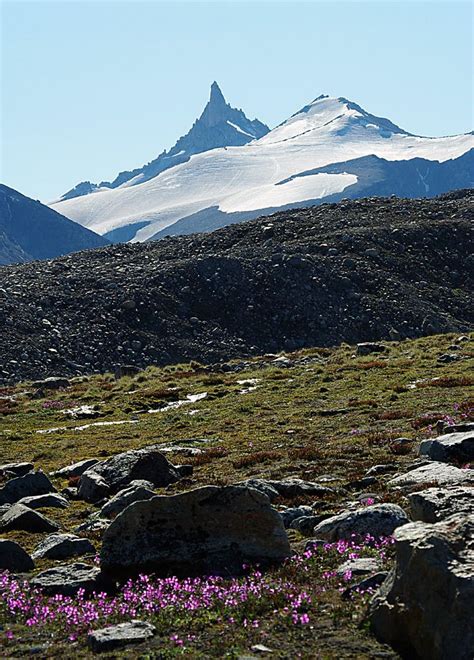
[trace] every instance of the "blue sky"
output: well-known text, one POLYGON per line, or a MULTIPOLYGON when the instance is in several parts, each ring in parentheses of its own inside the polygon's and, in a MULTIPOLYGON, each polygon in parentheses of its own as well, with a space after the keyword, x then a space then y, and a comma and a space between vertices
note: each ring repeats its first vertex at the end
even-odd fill
POLYGON ((100 181, 149 161, 187 131, 206 103, 211 82, 216 78, 229 102, 273 127, 321 93, 347 97, 374 114, 386 116, 412 133, 441 136, 473 130, 472 3, 445 1, 309 2, 289 1, 150 2, 109 0, 86 2, 80 0, 44 1, 1 0, 2 139, 0 181, 44 202, 52 200, 82 180, 100 181))

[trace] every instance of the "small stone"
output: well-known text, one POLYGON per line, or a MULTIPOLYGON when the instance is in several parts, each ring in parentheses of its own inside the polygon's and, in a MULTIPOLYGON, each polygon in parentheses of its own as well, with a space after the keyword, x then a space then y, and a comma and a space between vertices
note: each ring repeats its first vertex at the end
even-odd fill
POLYGON ((67 559, 71 557, 95 553, 95 549, 91 542, 87 539, 78 537, 72 534, 52 534, 42 541, 37 547, 32 555, 33 559, 45 558, 54 559, 67 559))
POLYGON ((107 652, 131 644, 135 644, 144 642, 152 638, 156 631, 155 626, 147 622, 143 622, 138 620, 131 620, 131 621, 119 624, 93 631, 88 634, 87 641, 88 645, 93 652, 107 652))
POLYGON ((100 568, 79 562, 70 564, 61 565, 41 572, 30 581, 31 586, 42 590, 45 595, 61 594, 67 596, 75 596, 80 588, 84 590, 86 597, 93 592, 105 591, 110 593, 114 588, 114 583, 101 572, 100 568))
POLYGON ((381 566, 380 561, 375 558, 359 558, 357 559, 349 560, 340 565, 336 570, 337 575, 341 577, 350 572, 352 576, 359 576, 376 573, 380 570, 381 566))

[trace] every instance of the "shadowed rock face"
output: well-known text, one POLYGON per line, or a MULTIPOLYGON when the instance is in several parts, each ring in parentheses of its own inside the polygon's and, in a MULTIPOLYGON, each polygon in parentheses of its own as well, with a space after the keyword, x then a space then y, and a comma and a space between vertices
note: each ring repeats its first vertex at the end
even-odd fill
POLYGON ((474 516, 453 516, 435 524, 416 522, 401 527, 395 532, 396 565, 372 601, 370 609, 370 619, 374 632, 380 640, 390 644, 405 657, 418 657, 424 660, 444 660, 450 658, 458 660, 471 660, 474 646, 474 629, 472 617, 472 606, 474 599, 474 516))
POLYGON ((115 519, 104 534, 101 556, 101 564, 104 571, 116 574, 135 574, 142 571, 153 571, 162 574, 173 573, 181 575, 208 574, 234 574, 242 572, 242 564, 246 562, 272 563, 281 561, 290 555, 290 547, 281 517, 271 506, 267 497, 254 489, 236 486, 219 487, 207 486, 169 497, 159 496, 132 504, 115 519))
POLYGON ((8 187, 0 184, 0 265, 30 261, 34 259, 49 259, 73 252, 107 245, 109 241, 63 216, 57 212, 35 200, 31 199, 8 187))

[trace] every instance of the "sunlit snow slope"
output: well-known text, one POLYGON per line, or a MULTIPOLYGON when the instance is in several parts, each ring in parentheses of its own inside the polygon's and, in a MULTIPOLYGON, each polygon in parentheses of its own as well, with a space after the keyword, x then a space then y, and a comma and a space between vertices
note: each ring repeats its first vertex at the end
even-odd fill
MULTIPOLYGON (((54 204, 53 208, 62 214, 101 234, 131 225, 132 240, 142 241, 152 237, 169 225, 205 209, 217 209, 226 214, 243 212, 255 216, 265 210, 296 204, 313 203, 344 191, 358 182, 358 175, 340 168, 337 173, 320 172, 310 173, 314 169, 371 155, 390 161, 405 161, 418 158, 441 163, 458 158, 474 147, 474 136, 470 134, 439 138, 425 138, 409 134, 387 120, 370 115, 357 105, 345 99, 320 96, 285 122, 262 137, 243 146, 215 149, 192 156, 189 161, 174 167, 143 183, 134 186, 101 191, 54 204), (138 222, 136 235, 133 226, 138 222)), ((426 176, 419 170, 420 178, 426 176)))

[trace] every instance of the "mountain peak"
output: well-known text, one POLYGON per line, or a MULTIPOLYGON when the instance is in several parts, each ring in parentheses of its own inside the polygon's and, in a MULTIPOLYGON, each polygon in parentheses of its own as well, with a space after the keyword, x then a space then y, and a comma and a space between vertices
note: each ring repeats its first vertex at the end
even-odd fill
POLYGON ((211 86, 209 104, 221 104, 226 105, 225 97, 224 97, 218 84, 215 80, 211 86))

